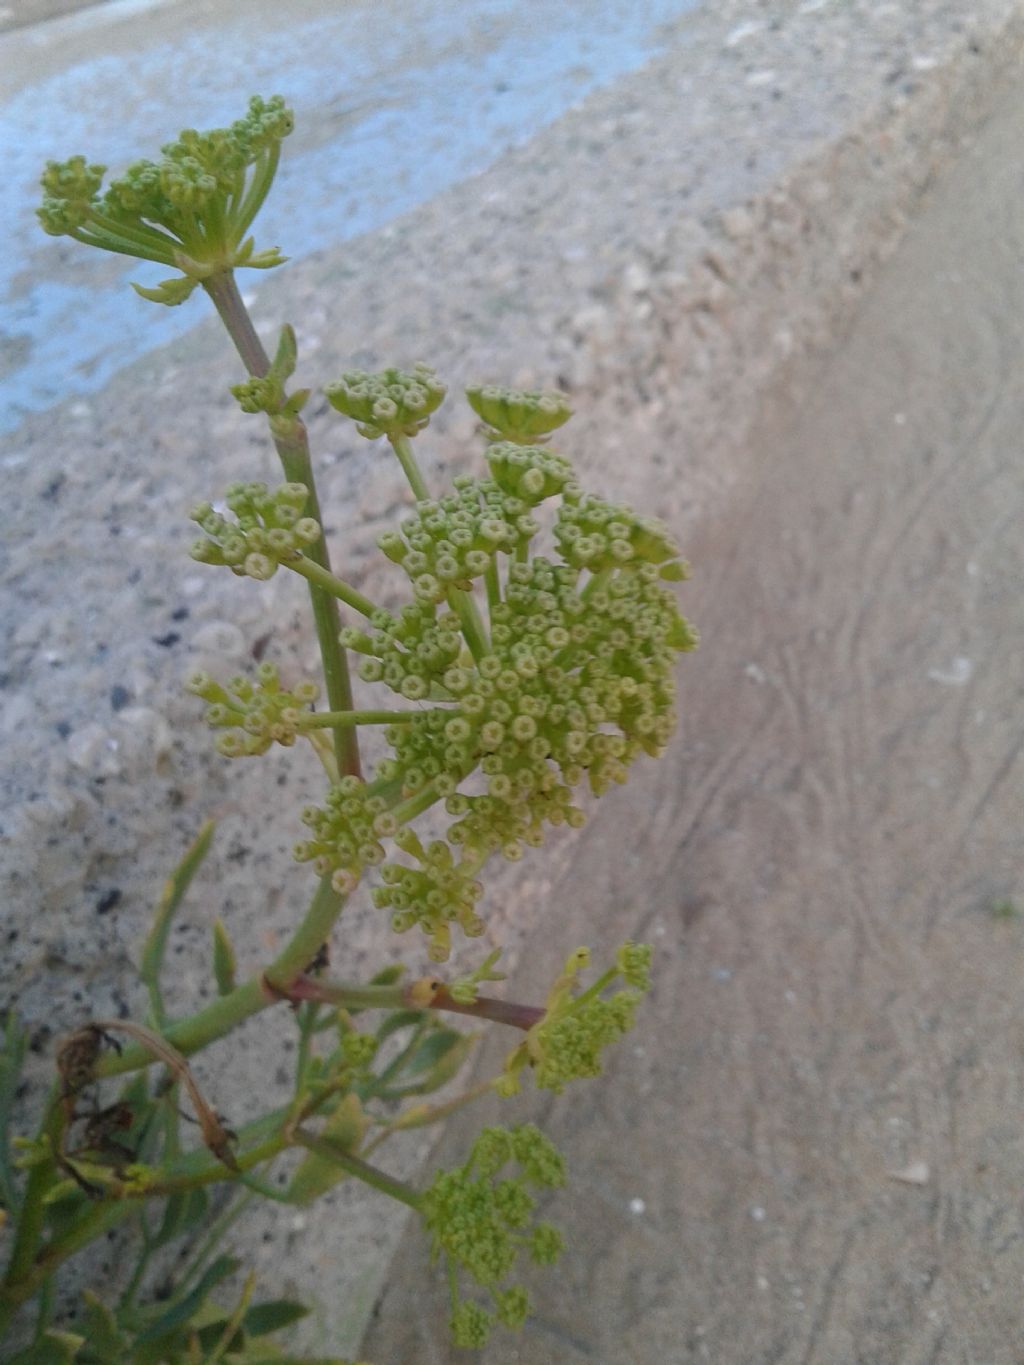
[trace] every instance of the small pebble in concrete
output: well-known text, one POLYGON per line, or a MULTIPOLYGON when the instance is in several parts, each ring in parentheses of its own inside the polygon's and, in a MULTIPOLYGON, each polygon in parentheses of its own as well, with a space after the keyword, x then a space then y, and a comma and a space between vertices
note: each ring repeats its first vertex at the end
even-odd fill
POLYGON ((973 671, 973 662, 965 656, 956 656, 948 669, 933 668, 929 670, 927 675, 930 680, 948 686, 961 686, 966 684, 971 678, 973 671))
POLYGON ((930 1179, 930 1167, 925 1161, 916 1161, 899 1170, 894 1170, 886 1172, 888 1178, 899 1183, 920 1186, 926 1185, 930 1179))

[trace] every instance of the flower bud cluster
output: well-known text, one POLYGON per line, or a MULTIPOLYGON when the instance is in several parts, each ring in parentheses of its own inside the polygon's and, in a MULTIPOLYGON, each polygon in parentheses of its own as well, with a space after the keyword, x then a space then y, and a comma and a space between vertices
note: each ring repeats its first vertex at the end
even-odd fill
POLYGON ((180 303, 198 282, 216 270, 241 265, 268 268, 284 261, 275 247, 258 253, 245 235, 272 182, 281 142, 293 129, 293 115, 279 95, 268 100, 252 97, 246 116, 226 128, 200 132, 189 129, 163 147, 160 161, 137 160, 101 194, 104 167, 88 164, 82 156, 48 164, 42 179, 44 197, 38 215, 44 230, 53 235, 70 235, 87 244, 176 267, 185 273, 150 290, 135 286, 144 297, 171 304, 180 303))
POLYGON ((438 380, 432 367, 418 362, 411 372, 393 368, 377 373, 354 370, 343 373, 339 380, 325 387, 325 393, 333 407, 356 422, 359 433, 371 440, 384 435, 392 438, 415 435, 428 425, 430 416, 439 406, 446 394, 446 386, 438 380))
POLYGON ((456 922, 467 937, 482 935, 484 925, 475 908, 484 888, 477 878, 478 864, 472 861, 456 863, 448 843, 438 839, 424 846, 414 831, 405 826, 395 836, 396 846, 416 860, 416 867, 389 862, 381 868, 382 885, 373 888, 372 898, 376 907, 392 909, 392 929, 400 934, 419 924, 430 937, 429 957, 436 962, 446 961, 451 953, 450 924, 456 922))
POLYGON ((263 754, 274 743, 291 747, 299 732, 301 716, 319 696, 319 686, 311 680, 301 681, 292 690, 282 689, 276 667, 271 662, 262 662, 257 669, 255 682, 241 675, 233 677, 223 686, 203 672, 195 673, 186 684, 187 690, 209 703, 205 718, 210 727, 226 730, 218 738, 216 746, 221 755, 231 758, 263 754))
MULTIPOLYGON (((461 476, 454 481, 455 491, 439 500, 420 500, 414 514, 402 521, 399 531, 385 532, 376 542, 388 558, 401 566, 411 581, 415 601, 426 605, 443 601, 452 588, 467 590, 490 569, 498 552, 509 555, 526 544, 541 528, 530 512, 534 505, 557 490, 562 464, 567 478, 572 472, 567 462, 547 451, 536 449, 531 453, 544 459, 530 462, 528 451, 517 465, 508 464, 508 484, 527 484, 534 492, 516 492, 514 487, 502 488, 496 480, 461 476)), ((519 448, 505 447, 517 453, 519 448)))
POLYGON ((319 876, 332 875, 333 888, 341 894, 351 894, 366 868, 379 865, 384 861, 385 851, 382 840, 397 833, 398 823, 384 795, 355 776, 346 775, 328 791, 324 807, 308 806, 301 811, 301 820, 311 831, 309 839, 295 844, 293 855, 298 862, 311 862, 319 876))
POLYGON ((140 215, 174 228, 183 225, 176 221, 175 211, 183 217, 205 211, 218 196, 223 202, 241 189, 245 170, 260 157, 274 150, 295 127, 292 113, 279 95, 267 101, 253 96, 246 116, 224 129, 206 131, 184 130, 176 140, 163 145, 161 162, 139 161, 109 187, 104 203, 108 209, 140 215))
POLYGON ((495 1088, 505 1097, 519 1092, 519 1076, 524 1067, 532 1068, 536 1086, 560 1093, 571 1080, 589 1078, 602 1074, 601 1052, 631 1030, 637 1006, 650 987, 649 967, 652 953, 648 945, 627 942, 617 951, 615 968, 604 975, 596 987, 576 995, 575 986, 578 973, 589 964, 589 950, 581 949, 571 955, 549 994, 544 1017, 529 1030, 524 1041, 511 1051, 495 1088), (600 992, 620 975, 628 986, 607 997, 600 992))
MULTIPOLYGON (((344 647, 365 656, 359 668, 359 675, 365 683, 382 681, 393 691, 410 701, 419 701, 428 697, 450 668, 459 662, 463 647, 458 618, 452 612, 436 616, 432 605, 416 603, 405 605, 397 617, 380 609, 370 618, 370 625, 375 628, 372 635, 356 627, 343 627, 339 638, 344 647)), ((441 724, 443 718, 431 721, 430 725, 441 724)))
POLYGON ((522 499, 531 507, 561 492, 573 479, 572 464, 563 456, 540 445, 522 445, 507 441, 496 441, 487 448, 486 456, 493 480, 506 495, 522 499))
POLYGON ((480 1285, 491 1292, 493 1314, 472 1300, 457 1301, 449 1324, 456 1345, 476 1347, 484 1345, 495 1322, 518 1329, 529 1312, 529 1298, 521 1286, 498 1287, 513 1269, 521 1251, 525 1250, 536 1264, 553 1264, 563 1248, 560 1231, 544 1221, 531 1224, 536 1202, 527 1188, 561 1187, 565 1180, 564 1163, 556 1148, 532 1123, 513 1128, 485 1127, 475 1142, 465 1165, 438 1173, 422 1198, 422 1215, 432 1239, 432 1256, 445 1255, 453 1274, 459 1265, 480 1285), (497 1176, 510 1161, 518 1164, 520 1173, 498 1180, 497 1176))
POLYGON ((80 227, 87 221, 96 201, 106 167, 98 164, 89 164, 83 156, 77 155, 62 163, 54 161, 48 162, 41 181, 44 194, 43 202, 38 214, 44 230, 51 235, 65 235, 80 227))
POLYGON ((471 407, 487 426, 489 439, 527 445, 538 444, 546 439, 547 435, 568 421, 572 414, 572 410, 563 394, 556 391, 528 391, 511 389, 496 385, 468 387, 465 392, 471 407))
POLYGON ((659 567, 659 576, 670 581, 679 581, 687 576, 687 569, 666 525, 658 519, 639 514, 627 506, 608 502, 597 496, 583 491, 577 483, 566 486, 555 529, 556 544, 567 563, 596 574, 605 570, 648 564, 659 567))
POLYGON ((302 516, 308 497, 308 489, 302 483, 285 483, 272 491, 261 483, 236 483, 227 490, 225 501, 235 520, 230 520, 219 513, 208 503, 201 504, 192 511, 191 518, 199 524, 205 537, 195 542, 190 552, 193 559, 207 564, 228 565, 236 575, 265 580, 275 575, 280 563, 298 558, 306 547, 320 539, 321 529, 316 518, 302 516))
POLYGON ((342 1032, 339 1040, 342 1057, 346 1066, 355 1071, 365 1073, 376 1054, 381 1041, 375 1034, 361 1033, 350 1028, 342 1032))
POLYGON ((242 383, 231 386, 230 390, 244 413, 250 414, 263 413, 275 415, 279 412, 283 402, 282 384, 276 375, 269 374, 261 377, 254 376, 242 383))

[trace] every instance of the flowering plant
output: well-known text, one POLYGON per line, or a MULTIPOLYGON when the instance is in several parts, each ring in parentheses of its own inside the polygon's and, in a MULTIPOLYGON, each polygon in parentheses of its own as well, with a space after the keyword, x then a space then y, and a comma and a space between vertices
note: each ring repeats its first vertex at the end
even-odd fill
POLYGON ((630 943, 586 986, 587 949, 573 951, 541 1007, 485 996, 480 987, 502 979, 496 950, 462 976, 443 973, 456 935, 474 940, 485 930, 484 876, 496 855, 515 861, 543 843, 548 827, 584 823, 581 788, 598 798, 643 754, 658 756, 674 729, 674 659, 697 643, 670 590, 687 572, 664 525, 584 489, 572 463, 549 442, 572 414, 562 394, 479 386, 466 391, 484 437, 484 469, 436 495, 427 486, 413 449, 447 392, 430 367, 347 372, 325 387, 330 404, 368 440, 388 442, 411 486, 416 508, 378 543, 406 580, 407 604, 385 611, 333 571, 301 412, 311 390, 288 388, 299 359, 294 331, 283 326, 274 358, 266 354, 235 284, 234 269, 280 265, 278 248, 256 250, 248 231, 270 187, 292 115, 280 98, 252 100, 246 116, 226 129, 184 132, 154 161, 138 161, 103 190, 104 169, 78 156, 46 167, 40 221, 47 232, 168 266, 176 273, 141 296, 174 307, 199 286, 212 300, 249 376, 232 390, 244 414, 263 414, 283 468, 283 483, 242 482, 194 508, 194 560, 260 581, 288 571, 307 580, 323 679, 283 679, 272 661, 225 680, 201 672, 188 680, 225 760, 254 759, 275 745, 310 744, 323 769, 324 791, 301 812, 308 834, 293 850, 311 880, 309 904, 283 949, 257 973, 240 980, 234 946, 218 919, 211 953, 217 999, 183 1019, 168 1016, 160 979, 170 923, 214 834, 206 824, 167 884, 139 962, 150 1005, 145 1022, 89 1019, 58 1048, 55 1085, 35 1136, 10 1138, 24 1036, 11 1018, 0 1065, 0 1199, 14 1239, 0 1290, 0 1331, 34 1298, 39 1306, 31 1344, 14 1361, 296 1361, 264 1340, 305 1311, 286 1300, 253 1305, 251 1275, 232 1304, 220 1307, 216 1293, 238 1264, 216 1249, 245 1198, 257 1195, 305 1205, 343 1178, 359 1179, 416 1210, 449 1274, 452 1336, 458 1345, 481 1346, 493 1326, 519 1327, 530 1309, 526 1288, 509 1280, 521 1252, 543 1266, 562 1250, 557 1229, 534 1221, 531 1188, 561 1186, 565 1167, 551 1143, 531 1124, 483 1129, 464 1164, 417 1191, 369 1160, 394 1132, 435 1122, 486 1091, 514 1097, 526 1076, 553 1092, 600 1072, 602 1051, 626 1033, 649 982, 650 948, 630 943), (291 1006, 300 1044, 292 1094, 235 1132, 199 1087, 187 1058, 281 1001, 291 1006), (335 979, 328 963, 344 958, 344 904, 364 888, 397 934, 422 933, 438 973, 408 981, 403 968, 387 968, 368 981, 335 979), (51 1288, 61 1265, 113 1228, 134 1222, 140 1230, 138 1261, 119 1300, 108 1304, 92 1291, 70 1325, 54 1325, 51 1288), (435 1102, 424 1099, 454 1081, 474 1040, 445 1021, 453 1013, 501 1025, 517 1035, 500 1073, 435 1102), (151 1260, 174 1242, 187 1251, 169 1294, 154 1298, 151 1260), (364 774, 358 734, 381 726, 389 754, 364 774), (304 1154, 283 1192, 267 1182, 274 1161, 293 1148, 304 1154), (368 695, 356 705, 347 660, 351 652, 368 695), (197 1140, 186 1142, 179 1105, 188 1102, 197 1140), (427 811, 445 833, 430 839, 421 826, 427 811), (209 1192, 227 1190, 215 1212, 209 1192))

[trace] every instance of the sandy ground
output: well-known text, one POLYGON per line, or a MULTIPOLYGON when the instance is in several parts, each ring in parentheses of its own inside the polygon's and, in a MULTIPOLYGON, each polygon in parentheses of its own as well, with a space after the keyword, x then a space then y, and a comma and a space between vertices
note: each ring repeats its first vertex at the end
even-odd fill
MULTIPOLYGON (((539 1118, 568 1155, 573 1184, 547 1211, 567 1227, 571 1248, 558 1273, 536 1279, 537 1314, 520 1339, 497 1338, 484 1361, 783 1365, 1018 1365, 1024 1357, 1021 1290, 1024 1265, 1021 991, 1024 925, 992 917, 996 901, 1021 894, 1022 641, 1021 316, 1024 305, 1024 192, 1018 170, 1024 97, 1014 92, 960 163, 939 183, 842 344, 803 395, 776 398, 748 452, 751 480, 691 547, 697 573, 689 605, 705 636, 701 653, 683 669, 685 741, 583 838, 550 903, 562 907, 557 951, 536 940, 528 949, 531 980, 553 971, 565 943, 581 940, 607 952, 625 935, 650 939, 659 949, 653 1003, 602 1083, 500 1112, 539 1118)), ((379 1363, 463 1360, 444 1345, 444 1289, 418 1235, 409 1236, 363 1351, 379 1363)), ((473 1128, 454 1123, 436 1157, 457 1161, 473 1128)))

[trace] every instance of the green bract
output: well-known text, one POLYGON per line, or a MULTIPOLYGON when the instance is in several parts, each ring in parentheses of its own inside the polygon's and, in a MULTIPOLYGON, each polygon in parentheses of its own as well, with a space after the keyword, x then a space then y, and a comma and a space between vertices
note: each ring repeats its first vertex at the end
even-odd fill
POLYGON ((225 129, 183 131, 176 141, 164 145, 160 161, 137 160, 101 194, 104 166, 88 164, 82 156, 49 162, 42 178, 44 196, 38 215, 44 230, 53 235, 68 235, 88 245, 174 267, 182 273, 153 288, 134 286, 145 299, 172 305, 182 303, 200 281, 239 265, 266 269, 284 262, 276 247, 256 253, 248 231, 270 188, 278 163, 281 142, 293 129, 293 115, 279 95, 268 100, 252 97, 247 115, 225 129))

